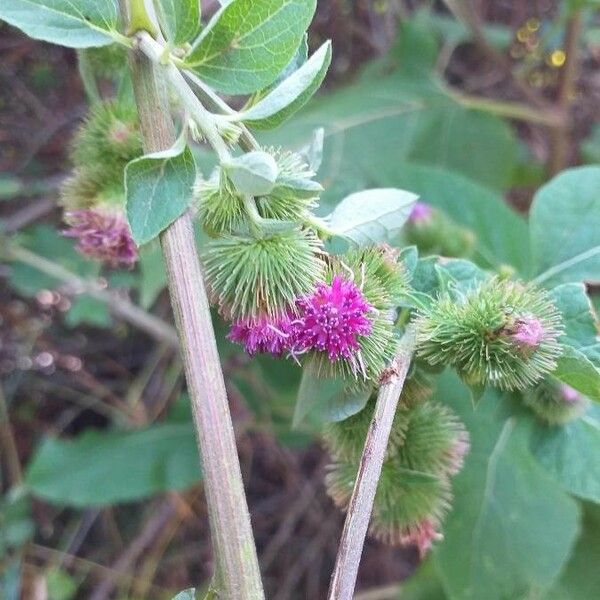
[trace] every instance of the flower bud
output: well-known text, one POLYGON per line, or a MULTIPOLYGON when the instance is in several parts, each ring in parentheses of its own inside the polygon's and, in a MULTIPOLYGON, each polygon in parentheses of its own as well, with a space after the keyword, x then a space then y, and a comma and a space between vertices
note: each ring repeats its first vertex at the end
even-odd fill
POLYGON ((401 299, 409 289, 408 277, 402 263, 398 261, 398 251, 390 246, 381 243, 381 245, 352 250, 342 257, 345 266, 352 270, 354 277, 354 281, 360 282, 362 292, 371 305, 378 310, 386 310, 395 309, 399 304, 401 299))
POLYGON ((538 418, 550 425, 562 425, 578 418, 585 412, 591 402, 576 390, 551 378, 546 378, 532 390, 528 390, 523 396, 523 403, 534 412, 538 418))
POLYGON ((261 216, 265 218, 303 223, 310 211, 316 207, 318 198, 323 188, 313 179, 315 174, 309 167, 301 156, 297 153, 270 148, 265 150, 274 156, 278 169, 278 174, 274 187, 268 195, 257 198, 257 207, 261 216))
POLYGON ((416 202, 405 226, 404 231, 407 243, 417 245, 421 254, 437 254, 452 257, 465 257, 471 255, 476 240, 474 235, 471 231, 456 224, 444 213, 424 202, 416 202))
POLYGON ((227 235, 208 243, 202 258, 211 299, 217 306, 221 314, 235 321, 255 322, 261 318, 278 319, 291 313, 297 313, 296 300, 311 293, 324 270, 324 264, 318 255, 322 250, 319 240, 312 233, 302 230, 294 229, 260 238, 227 235))
POLYGON ((417 320, 418 355, 432 365, 441 364, 453 366, 465 381, 473 385, 491 385, 506 390, 522 389, 535 384, 556 368, 556 361, 563 350, 558 340, 562 332, 562 317, 545 291, 518 282, 493 278, 456 299, 446 294, 437 299, 430 308, 422 313, 417 320))
POLYGON ((237 191, 223 170, 217 167, 208 180, 201 179, 196 183, 194 193, 198 205, 200 219, 204 229, 210 236, 217 236, 221 234, 228 234, 242 231, 246 220, 243 198, 237 191))
MULTIPOLYGON (((400 404, 393 421, 388 445, 374 501, 370 534, 384 542, 399 545, 416 545, 422 555, 427 552, 433 542, 441 537, 439 532, 443 518, 449 507, 451 499, 450 478, 460 470, 469 447, 468 435, 464 426, 449 408, 433 402, 426 401, 413 405, 400 404)), ((375 400, 371 399, 361 412, 341 422, 328 424, 324 432, 324 440, 333 460, 325 480, 328 493, 339 507, 346 510, 351 496, 366 435, 375 409, 375 400)))

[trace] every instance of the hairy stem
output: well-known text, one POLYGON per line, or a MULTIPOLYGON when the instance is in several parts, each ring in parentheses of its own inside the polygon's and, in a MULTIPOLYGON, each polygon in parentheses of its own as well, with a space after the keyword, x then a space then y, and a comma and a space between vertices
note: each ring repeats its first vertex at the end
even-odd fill
MULTIPOLYGON (((224 598, 246 600, 260 599, 264 597, 232 424, 203 278, 198 258, 190 214, 186 213, 160 234, 167 272, 169 289, 176 321, 201 458, 220 592, 224 598)), ((175 142, 175 132, 162 79, 153 61, 159 61, 160 57, 152 53, 159 45, 148 35, 141 33, 138 39, 141 49, 152 56, 152 60, 140 53, 134 53, 131 58, 134 87, 146 152, 168 149, 175 142)), ((230 154, 219 135, 209 114, 197 100, 176 68, 168 64, 160 71, 179 93, 180 98, 221 158, 230 154)))
POLYGON ((211 114, 207 111, 193 92, 178 69, 171 63, 162 64, 164 47, 153 39, 147 32, 140 32, 138 36, 139 48, 153 63, 160 65, 162 74, 177 94, 179 99, 195 121, 202 132, 219 157, 221 162, 227 162, 231 157, 228 147, 220 135, 217 128, 216 123, 211 114))
POLYGON ((352 600, 361 556, 391 429, 398 402, 411 361, 415 343, 415 333, 409 325, 400 344, 400 349, 393 363, 394 375, 380 388, 373 417, 367 434, 363 451, 341 538, 328 596, 329 600, 352 600))

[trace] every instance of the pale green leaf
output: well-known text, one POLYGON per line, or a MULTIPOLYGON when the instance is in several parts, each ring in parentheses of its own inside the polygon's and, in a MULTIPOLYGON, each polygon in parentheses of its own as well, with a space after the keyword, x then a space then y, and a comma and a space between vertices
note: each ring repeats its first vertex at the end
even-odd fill
POLYGON ((196 596, 196 592, 195 588, 191 588, 184 590, 172 598, 172 600, 195 600, 196 596))
POLYGON ((220 91, 231 94, 244 94, 254 92, 271 84, 294 57, 314 13, 316 0, 233 0, 217 12, 194 43, 190 54, 186 59, 187 66, 192 69, 207 83, 220 91))
POLYGON ((117 432, 88 431, 71 441, 48 438, 36 451, 28 467, 25 482, 28 489, 36 495, 57 503, 72 506, 98 506, 140 499, 161 491, 185 489, 200 479, 199 460, 192 425, 187 423, 156 425, 139 431, 117 432))
POLYGON ((357 390, 348 385, 348 382, 338 378, 318 376, 314 362, 308 362, 304 367, 298 393, 293 419, 293 427, 297 428, 307 420, 319 423, 341 421, 361 411, 365 406, 372 392, 372 387, 357 390))
POLYGON ((570 346, 565 346, 562 354, 558 361, 557 369, 551 374, 556 378, 593 400, 600 401, 600 369, 595 366, 582 352, 570 346))
POLYGON ((0 5, 0 19, 20 29, 30 37, 69 47, 80 48, 106 45, 114 42, 113 34, 116 30, 118 22, 118 0, 1 0, 0 5))
POLYGON ((146 243, 154 238, 186 210, 193 198, 193 187, 196 175, 195 163, 191 150, 186 146, 185 137, 182 133, 173 147, 168 150, 143 156, 128 163, 125 170, 126 206, 127 216, 133 237, 138 245, 146 243))
POLYGON ((257 196, 265 195, 271 192, 277 179, 278 168, 274 158, 271 154, 261 151, 253 151, 232 159, 228 162, 221 165, 239 192, 246 195, 257 196))
POLYGON ((443 528, 444 539, 436 550, 434 556, 445 590, 453 600, 500 600, 525 597, 532 589, 547 589, 553 584, 567 561, 578 532, 579 507, 537 462, 528 448, 528 430, 518 426, 518 417, 509 413, 499 394, 488 391, 475 410, 470 407, 465 387, 459 383, 455 375, 449 373, 440 378, 438 396, 440 401, 450 405, 465 423, 470 433, 471 447, 463 470, 453 481, 455 496, 452 509, 443 528))
POLYGON ((200 0, 155 0, 155 4, 157 11, 157 15, 162 29, 168 41, 176 45, 181 45, 192 40, 199 30, 200 26, 200 0))
POLYGON ((281 83, 260 101, 249 109, 238 114, 235 119, 242 121, 249 126, 259 129, 265 129, 275 127, 281 123, 302 107, 308 101, 321 85, 331 61, 331 42, 325 42, 306 63, 281 83))
POLYGON ((530 212, 530 235, 533 263, 533 273, 537 276, 535 280, 545 286, 566 282, 579 281, 600 282, 600 182, 600 166, 588 166, 567 170, 555 177, 536 193, 530 212))
POLYGON ((539 463, 569 492, 581 498, 600 503, 600 409, 596 406, 592 406, 582 417, 564 425, 551 427, 546 425, 536 424, 532 435, 531 448, 539 463))
POLYGON ((396 236, 407 219, 417 198, 415 194, 405 191, 392 188, 378 188, 355 193, 348 196, 339 203, 329 217, 330 226, 338 235, 346 237, 359 245, 365 245, 389 241, 396 236))

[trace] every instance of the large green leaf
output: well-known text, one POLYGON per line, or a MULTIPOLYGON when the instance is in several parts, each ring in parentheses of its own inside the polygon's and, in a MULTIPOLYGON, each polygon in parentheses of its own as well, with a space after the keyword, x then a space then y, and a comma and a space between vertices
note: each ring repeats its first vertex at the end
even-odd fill
POLYGON ((550 427, 537 423, 532 434, 531 448, 537 459, 556 480, 569 492, 584 499, 600 503, 600 409, 593 405, 584 416, 563 426, 550 427))
POLYGON ((79 48, 108 45, 114 41, 113 35, 116 30, 118 21, 118 0, 1 0, 0 5, 0 19, 22 30, 30 37, 69 47, 79 48))
POLYGON ((597 597, 600 589, 600 570, 598 566, 600 562, 600 507, 592 504, 584 504, 584 517, 582 525, 582 534, 576 545, 574 552, 559 581, 548 594, 544 595, 544 600, 591 600, 597 597))
POLYGON ((538 282, 549 285, 573 281, 581 281, 600 282, 600 196, 600 166, 588 166, 567 170, 555 177, 538 191, 534 198, 530 213, 530 234, 533 264, 533 272, 538 282))
POLYGON ((193 45, 191 52, 185 62, 207 83, 220 91, 232 94, 252 93, 271 84, 294 56, 312 19, 316 5, 316 0, 233 0, 218 11, 193 45))
POLYGON ((139 245, 149 242, 184 212, 192 200, 196 171, 194 159, 191 151, 186 145, 183 133, 173 147, 168 150, 145 155, 130 162, 125 168, 126 207, 128 220, 134 240, 139 245))
POLYGON ((240 113, 237 118, 253 128, 264 129, 275 127, 280 124, 303 106, 308 101, 321 85, 331 61, 331 42, 326 42, 303 65, 257 103, 247 110, 240 113))
POLYGON ((176 45, 180 45, 190 41, 198 32, 200 25, 200 4, 199 0, 156 0, 154 3, 157 9, 157 14, 162 29, 168 41, 176 45))
POLYGON ((455 222, 471 230, 475 235, 475 257, 479 263, 495 267, 508 263, 522 273, 527 273, 529 269, 529 249, 527 241, 527 226, 524 219, 506 204, 501 195, 461 175, 442 168, 406 163, 384 166, 377 172, 376 176, 381 185, 391 185, 410 190, 418 194, 421 200, 442 210, 455 222))
POLYGON ((587 294, 585 285, 581 283, 569 283, 558 286, 551 291, 552 298, 562 314, 565 332, 560 341, 575 348, 581 352, 596 365, 600 367, 600 338, 598 334, 598 325, 590 299, 587 294))
POLYGON ((160 491, 185 489, 200 479, 199 460, 193 430, 190 423, 156 425, 143 430, 124 432, 110 432, 88 431, 71 441, 49 438, 38 448, 27 470, 25 484, 35 495, 60 504, 75 506, 98 506, 139 499, 160 491))
MULTIPOLYGON (((366 187, 382 186, 379 176, 381 171, 401 173, 405 162, 417 162, 456 171, 476 181, 495 188, 503 188, 511 179, 516 159, 517 144, 510 127, 498 118, 463 107, 447 93, 439 80, 421 67, 415 73, 395 72, 372 68, 358 83, 313 100, 307 109, 285 127, 285 142, 296 141, 298 145, 306 141, 307 133, 321 126, 325 128, 325 152, 321 174, 328 190, 323 201, 333 203, 342 196, 366 187)), ((273 135, 265 139, 272 143, 283 142, 283 138, 273 135)))
POLYGON ((528 430, 517 426, 517 416, 509 414, 507 406, 496 393, 487 392, 475 411, 471 409, 466 390, 453 375, 447 374, 440 379, 439 399, 451 405, 464 421, 471 435, 471 449, 464 468, 454 481, 456 495, 453 508, 444 527, 444 540, 435 553, 436 563, 446 590, 452 599, 478 599, 495 600, 524 597, 531 589, 546 589, 552 585, 567 560, 578 531, 578 506, 536 461, 528 449, 528 430))

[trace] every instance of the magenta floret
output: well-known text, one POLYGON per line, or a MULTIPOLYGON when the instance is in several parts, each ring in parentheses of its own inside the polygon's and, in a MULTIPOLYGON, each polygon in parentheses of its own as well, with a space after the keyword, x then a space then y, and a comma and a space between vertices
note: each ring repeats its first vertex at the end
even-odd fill
POLYGON ((292 342, 292 327, 290 317, 283 317, 276 319, 272 319, 266 316, 262 316, 252 320, 239 320, 233 323, 227 339, 244 345, 247 352, 251 355, 259 353, 270 353, 276 355, 280 355, 289 349, 292 342))
POLYGON ((294 322, 294 352, 301 353, 312 349, 327 353, 329 359, 333 361, 343 358, 352 360, 356 352, 360 349, 358 337, 368 335, 372 329, 372 323, 367 314, 373 310, 361 291, 354 282, 346 280, 341 275, 335 275, 331 284, 319 283, 314 294, 296 301, 301 317, 294 322))

